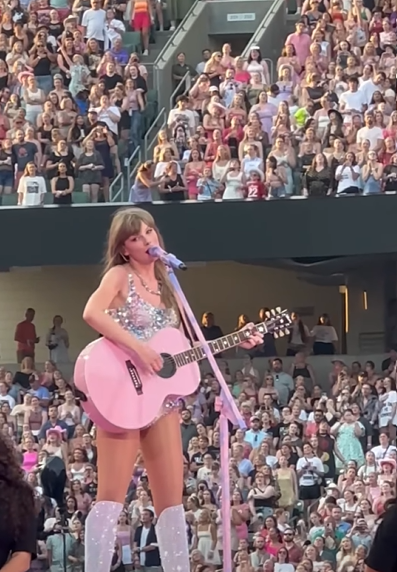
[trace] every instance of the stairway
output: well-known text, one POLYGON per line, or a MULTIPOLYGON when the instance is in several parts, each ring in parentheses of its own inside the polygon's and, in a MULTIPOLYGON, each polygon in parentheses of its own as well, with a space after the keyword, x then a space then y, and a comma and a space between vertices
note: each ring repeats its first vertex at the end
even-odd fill
POLYGON ((143 65, 147 66, 148 76, 148 90, 153 89, 153 66, 158 56, 174 32, 166 31, 163 32, 157 31, 155 33, 155 42, 149 44, 149 55, 145 56, 141 55, 140 60, 143 65))

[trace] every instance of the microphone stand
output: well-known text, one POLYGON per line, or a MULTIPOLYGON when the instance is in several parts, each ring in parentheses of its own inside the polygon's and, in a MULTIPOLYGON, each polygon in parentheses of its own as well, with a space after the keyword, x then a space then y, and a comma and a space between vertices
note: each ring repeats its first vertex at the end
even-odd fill
POLYGON ((246 426, 231 395, 225 380, 213 355, 182 289, 171 265, 171 261, 164 260, 167 267, 170 280, 176 292, 193 329, 211 366, 217 380, 221 388, 221 395, 216 398, 215 405, 216 411, 220 412, 220 426, 221 474, 221 508, 223 536, 223 572, 232 572, 231 529, 231 511, 230 488, 229 465, 229 430, 228 421, 245 430, 246 426))

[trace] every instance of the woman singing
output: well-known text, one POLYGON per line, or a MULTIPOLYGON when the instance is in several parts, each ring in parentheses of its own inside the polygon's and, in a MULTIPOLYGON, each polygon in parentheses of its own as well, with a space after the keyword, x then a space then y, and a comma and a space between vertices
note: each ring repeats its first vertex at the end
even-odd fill
POLYGON ((26 572, 30 567, 31 560, 36 554, 36 518, 33 489, 24 479, 24 475, 12 444, 6 437, 0 434, 0 572, 26 572))
MULTIPOLYGON (((110 433, 97 426, 98 472, 98 490, 95 504, 86 521, 86 572, 109 572, 115 540, 115 530, 123 505, 138 451, 142 452, 150 483, 155 512, 158 517, 156 532, 164 572, 187 572, 190 568, 184 508, 182 504, 183 480, 183 458, 178 406, 175 402, 175 409, 161 413, 153 425, 142 429, 120 433, 110 433)), ((162 368, 162 359, 148 344, 154 334, 165 328, 181 328, 181 322, 178 304, 164 264, 148 255, 148 247, 162 245, 162 239, 150 214, 138 208, 128 208, 118 211, 114 216, 109 232, 104 275, 100 285, 88 300, 83 316, 85 321, 98 332, 113 342, 128 348, 137 355, 146 373, 153 374, 162 368)), ((249 349, 262 341, 262 336, 255 334, 244 344, 249 349)))

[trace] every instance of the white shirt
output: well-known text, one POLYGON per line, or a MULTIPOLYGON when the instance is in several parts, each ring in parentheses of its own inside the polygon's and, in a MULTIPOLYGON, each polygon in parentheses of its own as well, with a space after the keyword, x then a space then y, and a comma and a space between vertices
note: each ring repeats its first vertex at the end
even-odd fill
POLYGON ((44 178, 41 176, 37 176, 33 177, 29 176, 22 176, 20 180, 17 192, 23 195, 22 201, 22 205, 27 206, 39 206, 42 202, 42 197, 47 191, 44 178))
POLYGON ((116 135, 118 134, 118 123, 113 121, 109 114, 109 110, 114 116, 121 118, 121 114, 119 108, 115 106, 110 106, 104 110, 100 107, 96 108, 96 111, 98 115, 98 121, 104 122, 112 133, 116 135))
POLYGON ((122 38, 121 34, 126 31, 125 26, 123 22, 119 20, 114 18, 110 23, 106 23, 106 28, 107 47, 112 47, 116 39, 122 38))
MULTIPOLYGON (((337 178, 339 174, 342 175, 342 179, 338 181, 337 194, 342 192, 346 189, 350 187, 359 187, 359 179, 353 180, 353 179, 350 167, 343 168, 343 166, 339 165, 336 170, 335 174, 337 178)), ((354 173, 360 174, 360 166, 356 165, 352 167, 354 173)))
POLYGON ((365 94, 362 91, 358 90, 355 92, 347 91, 341 94, 340 99, 340 104, 344 103, 344 110, 346 111, 355 110, 361 112, 364 105, 368 104, 367 103, 365 94))
POLYGON ((328 343, 332 343, 338 341, 338 338, 334 326, 320 325, 315 325, 312 330, 311 335, 314 339, 315 342, 328 343))
POLYGON ((195 114, 192 110, 188 109, 175 109, 170 110, 167 123, 169 127, 176 124, 183 124, 187 126, 193 136, 196 127, 196 123, 195 114))
POLYGON ((378 86, 374 84, 372 79, 362 81, 361 86, 360 84, 359 91, 364 95, 366 102, 368 106, 371 102, 374 93, 379 90, 379 86, 378 86))
POLYGON ((9 405, 11 410, 15 407, 15 399, 11 396, 7 394, 8 395, 2 396, 0 396, 0 403, 3 402, 8 402, 9 405))
POLYGON ((85 38, 90 39, 92 38, 100 41, 104 41, 106 32, 105 33, 106 14, 105 10, 99 9, 100 10, 88 9, 83 13, 82 24, 83 27, 86 28, 85 34, 85 38))
POLYGON ((358 130, 356 139, 359 146, 362 142, 369 139, 370 145, 370 150, 375 150, 377 146, 379 140, 383 140, 384 138, 382 128, 374 126, 370 128, 368 127, 364 127, 358 130))
POLYGON ((397 391, 390 391, 387 396, 386 401, 380 400, 380 403, 382 406, 378 416, 379 427, 385 427, 391 422, 396 425, 397 421, 397 409, 393 419, 391 416, 393 405, 397 403, 397 391))
MULTIPOLYGON (((151 527, 147 527, 143 526, 142 529, 140 540, 140 549, 143 549, 147 544, 147 538, 151 527)), ((145 566, 146 560, 146 552, 140 552, 140 562, 141 566, 145 566)))
POLYGON ((304 470, 303 474, 299 478, 299 486, 312 486, 318 484, 319 476, 315 473, 309 469, 305 468, 308 464, 320 472, 324 474, 324 467, 322 462, 318 457, 314 457, 310 459, 302 457, 298 459, 296 467, 296 472, 304 470))
POLYGON ((397 454, 397 448, 393 445, 390 444, 389 446, 385 448, 380 445, 376 446, 371 449, 371 451, 374 455, 377 462, 381 460, 381 459, 388 458, 389 456, 392 452, 396 452, 397 454))

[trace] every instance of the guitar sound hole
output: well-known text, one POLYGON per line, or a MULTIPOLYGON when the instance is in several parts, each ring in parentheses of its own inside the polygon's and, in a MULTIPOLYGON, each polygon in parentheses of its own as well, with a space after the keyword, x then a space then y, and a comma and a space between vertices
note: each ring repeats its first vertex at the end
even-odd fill
POLYGON ((158 376, 164 379, 168 379, 172 377, 176 372, 177 368, 174 359, 170 354, 162 353, 160 354, 163 360, 163 368, 158 372, 157 373, 158 376))

